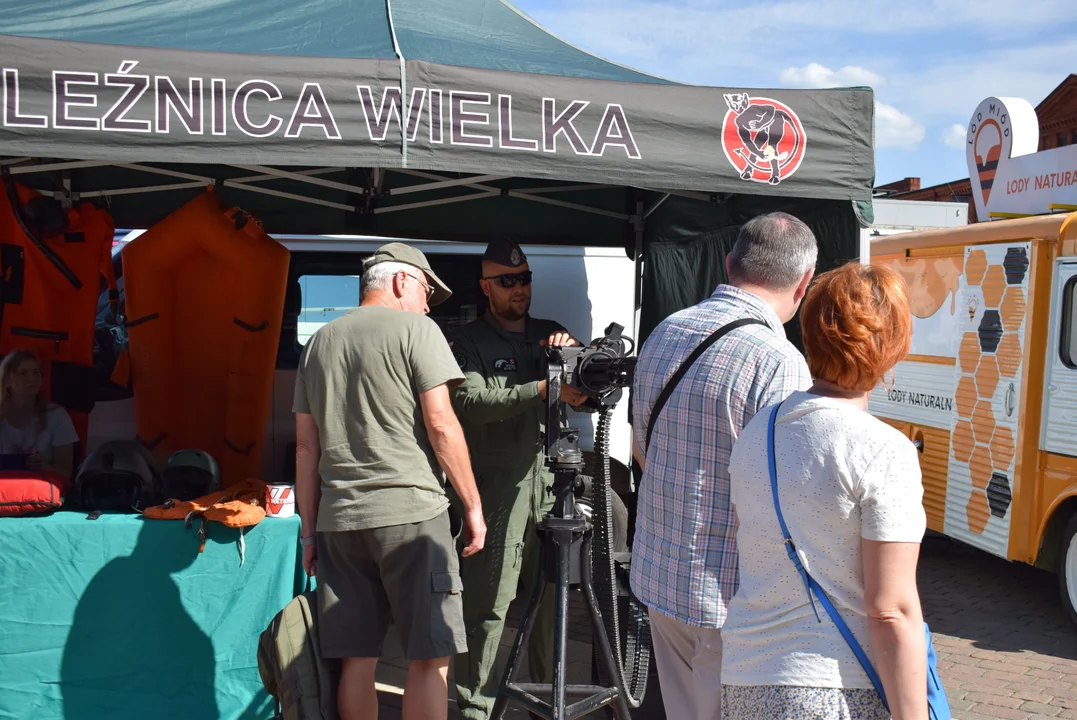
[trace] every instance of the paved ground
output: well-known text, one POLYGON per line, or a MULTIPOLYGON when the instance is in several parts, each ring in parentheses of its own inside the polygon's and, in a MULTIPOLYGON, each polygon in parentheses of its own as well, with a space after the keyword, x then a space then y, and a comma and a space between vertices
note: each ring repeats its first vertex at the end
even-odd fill
MULTIPOLYGON (((1012 564, 940 537, 925 542, 920 561, 920 591, 925 614, 934 634, 940 670, 956 720, 1042 720, 1046 718, 1077 720, 1077 627, 1071 624, 1061 608, 1055 576, 1022 565, 1012 564)), ((397 649, 390 649, 379 673, 382 702, 381 720, 398 720, 406 666, 397 649)), ((570 633, 570 682, 588 682, 590 677, 588 626, 584 623, 576 595, 570 633)), ((633 720, 664 720, 657 681, 649 685, 644 709, 633 713, 633 720)), ((505 655, 515 634, 509 630, 502 644, 505 655)), ((527 717, 516 709, 505 716, 514 720, 527 717)), ((450 700, 450 718, 456 718, 455 701, 450 700)))
POLYGON ((941 539, 927 542, 921 555, 920 592, 925 614, 935 635, 940 671, 956 720, 979 720, 983 718, 1026 720, 1049 718, 1077 719, 1077 630, 1062 611, 1056 576, 1022 565, 1012 564, 961 545, 941 539))

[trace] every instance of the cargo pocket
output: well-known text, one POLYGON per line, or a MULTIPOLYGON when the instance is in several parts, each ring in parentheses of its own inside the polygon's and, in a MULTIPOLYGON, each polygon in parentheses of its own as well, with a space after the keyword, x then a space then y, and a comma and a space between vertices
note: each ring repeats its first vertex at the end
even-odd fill
POLYGON ((428 653, 430 657, 444 657, 467 651, 467 647, 462 598, 463 584, 459 572, 445 571, 433 571, 431 576, 430 621, 427 640, 430 644, 428 653))
POLYGON ((431 573, 432 587, 432 592, 437 593, 446 593, 454 595, 460 594, 463 589, 462 581, 458 573, 447 571, 436 571, 431 573))

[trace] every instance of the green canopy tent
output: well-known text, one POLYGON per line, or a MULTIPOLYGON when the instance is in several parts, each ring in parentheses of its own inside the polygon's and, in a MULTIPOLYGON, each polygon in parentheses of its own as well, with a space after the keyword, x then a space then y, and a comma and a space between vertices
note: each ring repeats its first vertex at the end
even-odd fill
POLYGON ((261 219, 269 231, 482 241, 500 231, 527 243, 622 246, 642 263, 643 336, 658 319, 708 294, 724 274, 720 262, 738 225, 757 213, 783 208, 803 217, 819 234, 823 266, 858 256, 859 226, 869 220, 873 176, 873 95, 870 88, 794 91, 684 86, 601 59, 556 38, 505 0, 325 0, 319 3, 158 0, 119 4, 103 0, 60 0, 44 5, 21 0, 6 4, 1 45, 4 96, 0 156, 4 169, 38 190, 106 201, 118 227, 148 227, 210 184, 261 219))

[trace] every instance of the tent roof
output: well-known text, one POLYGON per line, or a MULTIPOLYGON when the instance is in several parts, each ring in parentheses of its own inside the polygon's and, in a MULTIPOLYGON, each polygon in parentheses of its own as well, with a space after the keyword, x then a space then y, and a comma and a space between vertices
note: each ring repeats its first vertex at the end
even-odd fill
POLYGON ((126 0, 54 0, 50 2, 9 3, 4 10, 4 34, 29 37, 167 49, 334 58, 396 59, 393 34, 404 59, 475 68, 607 80, 664 83, 670 82, 594 56, 556 37, 506 0, 257 0, 126 0))
POLYGON ((485 242, 494 234, 509 234, 522 243, 621 246, 633 257, 658 246, 648 257, 648 312, 659 318, 714 289, 707 253, 724 255, 730 229, 763 211, 787 210, 808 221, 819 239, 823 264, 856 257, 859 225, 869 220, 874 173, 874 98, 871 88, 800 90, 689 86, 648 75, 589 54, 552 35, 505 0, 32 0, 5 0, 0 35, 0 173, 63 201, 105 203, 117 227, 150 227, 212 183, 224 199, 249 211, 272 233, 356 234, 485 242), (672 287, 689 295, 662 295, 672 287))
POLYGON ((106 202, 120 227, 148 227, 210 184, 257 215, 271 232, 356 233, 412 237, 476 238, 509 231, 523 241, 638 246, 647 216, 671 195, 707 204, 728 204, 743 195, 791 200, 869 203, 874 179, 873 125, 874 99, 870 88, 803 90, 702 87, 673 83, 596 57, 552 35, 504 0, 54 0, 10 0, 4 4, 0 117, 0 171, 58 198, 106 202))

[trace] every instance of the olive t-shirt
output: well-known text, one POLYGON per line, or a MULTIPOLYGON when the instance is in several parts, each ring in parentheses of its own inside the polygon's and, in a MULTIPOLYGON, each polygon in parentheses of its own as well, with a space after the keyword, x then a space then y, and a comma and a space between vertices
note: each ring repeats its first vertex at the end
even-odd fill
POLYGON ((443 474, 427 436, 419 394, 440 385, 454 386, 464 379, 440 328, 427 316, 378 306, 363 306, 325 325, 311 336, 301 357, 296 378, 293 413, 310 413, 319 427, 321 492, 317 531, 357 530, 420 522, 436 517, 448 506, 443 474))

